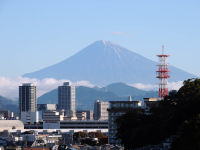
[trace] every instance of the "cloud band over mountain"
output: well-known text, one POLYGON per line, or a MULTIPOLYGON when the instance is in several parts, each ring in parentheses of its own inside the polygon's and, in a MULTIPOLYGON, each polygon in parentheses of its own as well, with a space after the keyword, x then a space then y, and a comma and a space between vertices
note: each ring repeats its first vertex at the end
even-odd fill
MULTIPOLYGON (((32 83, 37 86, 37 97, 38 97, 52 90, 57 88, 58 86, 63 84, 64 81, 70 81, 68 80, 63 79, 61 80, 57 80, 53 78, 49 78, 41 79, 22 77, 10 78, 2 76, 0 76, 0 95, 11 99, 14 100, 18 100, 18 86, 22 85, 22 83, 32 83)), ((158 86, 154 84, 147 84, 139 83, 136 83, 132 84, 127 84, 139 89, 146 90, 157 90, 158 88, 158 86)), ((96 85, 94 85, 88 81, 78 81, 71 84, 78 86, 83 86, 92 88, 96 85)), ((170 82, 169 85, 169 89, 171 90, 173 89, 178 90, 182 85, 182 81, 178 81, 180 82, 170 82)))

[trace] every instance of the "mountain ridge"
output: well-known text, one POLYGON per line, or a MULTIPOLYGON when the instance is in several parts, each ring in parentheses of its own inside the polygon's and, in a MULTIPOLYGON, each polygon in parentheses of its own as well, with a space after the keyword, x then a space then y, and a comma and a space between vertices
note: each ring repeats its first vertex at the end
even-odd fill
POLYGON ((18 112, 18 108, 17 101, 14 101, 2 96, 0 96, 0 110, 9 110, 17 114, 18 112))

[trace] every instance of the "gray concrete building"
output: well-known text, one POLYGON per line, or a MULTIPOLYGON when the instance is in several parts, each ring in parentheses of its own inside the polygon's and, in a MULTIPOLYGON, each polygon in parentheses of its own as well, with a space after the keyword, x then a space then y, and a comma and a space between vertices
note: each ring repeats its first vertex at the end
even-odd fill
POLYGON ((37 110, 40 111, 54 110, 57 110, 57 104, 37 104, 37 110))
POLYGON ((107 111, 109 104, 108 102, 104 102, 102 101, 96 100, 94 106, 94 120, 108 120, 108 111, 107 111))
POLYGON ((75 112, 80 113, 85 112, 86 114, 86 120, 93 120, 93 111, 91 110, 79 110, 75 112))
POLYGON ((63 110, 65 111, 65 115, 70 117, 74 117, 76 116, 75 101, 75 86, 71 86, 69 82, 65 82, 64 81, 63 86, 59 86, 58 89, 58 108, 60 111, 63 110))
POLYGON ((19 116, 20 118, 24 123, 29 122, 38 122, 38 115, 37 108, 36 91, 36 86, 35 86, 31 83, 23 83, 22 86, 19 86, 19 116))
POLYGON ((28 83, 23 83, 22 86, 19 86, 19 112, 28 112, 28 111, 32 112, 36 112, 37 110, 36 92, 36 86, 32 85, 34 84, 28 83))
POLYGON ((59 113, 61 112, 56 111, 49 110, 45 111, 44 111, 42 115, 43 121, 43 129, 59 129, 60 127, 60 121, 63 121, 63 117, 65 117, 59 113))

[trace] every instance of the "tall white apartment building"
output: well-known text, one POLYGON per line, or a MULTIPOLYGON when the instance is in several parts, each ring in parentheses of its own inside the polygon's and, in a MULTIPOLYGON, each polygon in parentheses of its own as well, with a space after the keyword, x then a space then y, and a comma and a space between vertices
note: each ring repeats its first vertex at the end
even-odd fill
POLYGON ((102 101, 96 100, 94 106, 94 120, 108 120, 108 111, 107 111, 109 104, 108 102, 104 102, 102 101))

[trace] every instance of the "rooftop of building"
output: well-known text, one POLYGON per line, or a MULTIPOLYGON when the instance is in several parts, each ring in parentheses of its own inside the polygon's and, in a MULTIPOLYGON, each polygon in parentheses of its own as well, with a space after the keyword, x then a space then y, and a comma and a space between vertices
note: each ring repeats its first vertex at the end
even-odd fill
POLYGON ((14 127, 12 126, 19 127, 24 127, 24 125, 22 121, 18 120, 0 120, 0 129, 6 127, 14 127))
POLYGON ((109 103, 128 103, 126 104, 130 103, 128 104, 135 103, 142 103, 142 101, 109 101, 109 103))
POLYGON ((144 101, 158 101, 158 98, 143 98, 144 101))
POLYGON ((22 86, 34 86, 34 84, 32 83, 23 83, 22 86))
POLYGON ((63 122, 67 123, 65 122, 72 123, 105 123, 109 121, 107 120, 63 120, 65 121, 61 121, 61 123, 63 122))

